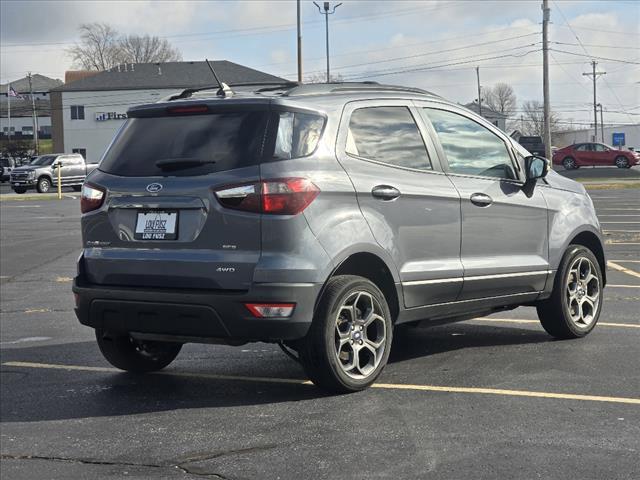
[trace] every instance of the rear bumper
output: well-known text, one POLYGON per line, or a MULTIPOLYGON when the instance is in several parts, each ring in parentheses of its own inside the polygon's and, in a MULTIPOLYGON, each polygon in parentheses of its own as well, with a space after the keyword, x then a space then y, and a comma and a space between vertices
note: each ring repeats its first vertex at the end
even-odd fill
POLYGON ((270 341, 299 339, 305 336, 311 323, 316 299, 322 288, 322 284, 254 284, 249 291, 236 292, 184 289, 160 289, 108 286, 90 284, 81 276, 74 278, 73 291, 77 296, 77 304, 75 311, 80 323, 94 328, 112 331, 145 333, 181 337, 270 341), (297 304, 291 317, 263 319, 253 317, 243 304, 247 302, 284 302, 297 304))

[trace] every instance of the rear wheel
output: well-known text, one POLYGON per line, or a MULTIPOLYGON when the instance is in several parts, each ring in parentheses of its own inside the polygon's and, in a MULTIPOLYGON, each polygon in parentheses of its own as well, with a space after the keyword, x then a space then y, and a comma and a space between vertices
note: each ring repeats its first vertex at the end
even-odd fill
POLYGON ((106 360, 115 367, 127 371, 139 373, 150 372, 160 370, 169 365, 176 358, 183 344, 175 343, 137 340, 126 334, 113 334, 96 329, 96 337, 99 348, 106 360))
POLYGON ((603 279, 600 266, 594 254, 587 248, 577 245, 571 245, 564 256, 555 278, 554 289, 550 298, 540 303, 537 307, 538 316, 544 329, 551 335, 557 338, 564 339, 578 338, 586 335, 596 326, 601 310, 603 301, 602 286, 603 279))
POLYGON ((18 194, 23 194, 25 193, 27 189, 25 188, 19 187, 15 187, 14 186, 13 191, 18 194))
POLYGON ((82 185, 75 185, 72 187, 75 192, 80 192, 82 189, 82 185))
POLYGON ((345 393, 362 390, 370 386, 379 375, 388 360, 392 339, 392 326, 391 315, 385 297, 375 284, 362 277, 346 275, 330 279, 320 301, 310 329, 300 348, 300 358, 307 374, 315 385, 332 392, 345 393))
POLYGON ((51 183, 49 179, 45 177, 43 177, 38 180, 37 185, 37 191, 40 193, 48 193, 51 187, 51 183))
POLYGON ((577 167, 576 163, 574 158, 570 157, 567 157, 563 159, 562 163, 565 169, 568 170, 576 169, 577 167))
POLYGON ((627 158, 623 156, 617 156, 615 160, 615 165, 619 168, 628 168, 630 167, 629 162, 627 158))

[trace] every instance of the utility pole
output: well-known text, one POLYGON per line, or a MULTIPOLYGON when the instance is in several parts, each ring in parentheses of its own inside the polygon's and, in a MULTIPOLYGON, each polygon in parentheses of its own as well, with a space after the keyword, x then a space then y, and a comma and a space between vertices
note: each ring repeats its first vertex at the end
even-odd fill
POLYGON ((550 19, 550 9, 548 5, 548 0, 543 0, 542 8, 543 12, 543 28, 542 32, 543 42, 543 86, 544 118, 543 127, 545 151, 545 158, 552 159, 551 144, 551 127, 550 123, 551 119, 550 104, 549 78, 548 41, 548 26, 550 19))
POLYGON ((301 23, 301 11, 300 0, 297 0, 297 60, 297 64, 298 82, 302 84, 302 46, 301 23))
POLYGON ((323 8, 321 8, 319 4, 314 1, 314 5, 318 8, 320 14, 325 15, 326 43, 326 80, 328 84, 330 81, 330 64, 329 41, 329 28, 328 19, 330 14, 334 14, 336 10, 343 3, 339 3, 331 9, 330 6, 330 2, 323 2, 323 8))
POLYGON ((7 85, 7 92, 8 112, 8 137, 9 143, 11 140, 11 93, 10 95, 11 86, 9 82, 7 85))
POLYGON ((597 140, 597 106, 596 85, 596 81, 598 76, 606 74, 606 72, 600 71, 596 71, 597 62, 594 60, 591 62, 592 66, 592 72, 583 73, 584 76, 588 76, 593 77, 593 98, 594 120, 594 140, 597 140))
POLYGON ((479 71, 479 66, 476 67, 477 81, 478 99, 479 115, 482 116, 482 106, 481 89, 479 71))
POLYGON ((604 132, 603 113, 603 107, 601 103, 598 103, 597 106, 599 107, 600 111, 600 122, 601 138, 601 142, 604 143, 605 142, 604 137, 604 132))
POLYGON ((36 109, 35 98, 33 92, 32 79, 32 75, 29 71, 28 76, 29 86, 32 104, 32 109, 33 131, 33 136, 35 151, 35 155, 39 155, 38 123, 36 109))

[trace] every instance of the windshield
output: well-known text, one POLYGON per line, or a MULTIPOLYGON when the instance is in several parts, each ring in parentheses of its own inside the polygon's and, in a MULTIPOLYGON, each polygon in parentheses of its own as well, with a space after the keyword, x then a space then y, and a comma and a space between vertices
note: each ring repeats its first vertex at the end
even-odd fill
POLYGON ((57 157, 54 155, 46 155, 37 158, 30 163, 30 165, 39 166, 43 166, 50 165, 54 162, 57 157))

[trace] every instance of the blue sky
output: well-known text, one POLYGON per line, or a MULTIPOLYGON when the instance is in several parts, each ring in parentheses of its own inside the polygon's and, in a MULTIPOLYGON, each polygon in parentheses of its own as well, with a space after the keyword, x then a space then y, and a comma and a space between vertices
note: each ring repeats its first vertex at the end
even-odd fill
MULTIPOLYGON (((542 99, 540 36, 541 0, 451 1, 362 1, 346 0, 330 18, 332 70, 348 79, 366 79, 422 87, 464 104, 477 98, 475 68, 479 64, 482 85, 489 86, 504 81, 514 87, 519 101, 542 99)), ((22 77, 28 70, 61 79, 72 64, 64 50, 75 41, 79 23, 100 21, 111 24, 122 33, 146 33, 165 37, 180 49, 185 59, 226 59, 293 79, 296 73, 295 2, 262 1, 232 2, 158 2, 138 0, 115 2, 2 1, 1 6, 0 75, 3 82, 22 77)), ((601 57, 598 68, 607 71, 607 75, 598 81, 599 100, 605 105, 605 123, 638 123, 640 113, 640 1, 550 1, 552 25, 551 34, 552 45, 551 72, 552 105, 566 123, 585 123, 591 120, 592 87, 589 78, 581 75, 590 69, 590 56, 601 57)), ((304 65, 306 75, 324 71, 324 21, 311 1, 302 1, 304 65)))

